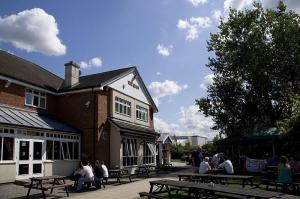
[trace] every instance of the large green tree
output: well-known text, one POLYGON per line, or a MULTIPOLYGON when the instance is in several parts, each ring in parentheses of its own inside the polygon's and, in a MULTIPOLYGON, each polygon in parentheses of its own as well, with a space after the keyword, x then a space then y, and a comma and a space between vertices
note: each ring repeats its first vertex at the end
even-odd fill
POLYGON ((265 10, 259 2, 254 4, 253 9, 249 10, 239 11, 234 9, 230 10, 229 19, 221 21, 219 28, 219 32, 212 34, 208 46, 208 51, 215 53, 210 57, 207 66, 213 71, 214 75, 213 83, 207 88, 208 96, 195 101, 199 108, 206 116, 211 116, 216 124, 213 128, 223 134, 230 136, 238 136, 244 133, 248 133, 276 126, 278 122, 290 116, 292 100, 295 94, 300 93, 300 16, 292 11, 287 11, 284 4, 280 2, 276 10, 265 10))

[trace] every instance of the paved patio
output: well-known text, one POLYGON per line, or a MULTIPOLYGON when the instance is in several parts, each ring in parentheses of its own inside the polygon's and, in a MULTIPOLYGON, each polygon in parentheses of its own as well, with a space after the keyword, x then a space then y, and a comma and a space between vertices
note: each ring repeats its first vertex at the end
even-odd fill
MULTIPOLYGON (((167 178, 170 179, 177 177, 176 172, 166 174, 162 174, 158 176, 154 175, 151 177, 146 179, 140 178, 134 178, 132 184, 125 178, 120 181, 124 182, 121 185, 117 183, 109 183, 105 189, 95 189, 91 188, 90 190, 84 192, 78 193, 71 192, 69 198, 76 199, 82 198, 89 199, 118 199, 123 198, 129 199, 138 198, 138 193, 144 191, 148 192, 150 187, 149 185, 149 181, 157 179, 167 178)), ((6 184, 0 185, 0 199, 25 199, 26 194, 28 189, 21 186, 9 183, 11 184, 6 184)), ((48 199, 66 198, 66 192, 62 189, 56 189, 53 194, 46 198, 48 199)), ((37 199, 42 198, 42 193, 38 190, 33 189, 30 194, 30 199, 37 199)), ((191 171, 191 167, 181 163, 173 163, 173 165, 177 167, 181 167, 185 170, 181 170, 178 172, 187 172, 191 171)))

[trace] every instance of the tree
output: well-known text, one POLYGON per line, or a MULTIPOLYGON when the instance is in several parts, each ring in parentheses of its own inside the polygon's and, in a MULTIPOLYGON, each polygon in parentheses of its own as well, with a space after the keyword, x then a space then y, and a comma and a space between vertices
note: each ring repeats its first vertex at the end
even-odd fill
POLYGON ((220 134, 231 136, 239 136, 245 133, 250 133, 257 130, 261 130, 276 126, 277 122, 289 117, 291 113, 292 98, 300 91, 300 16, 292 11, 286 11, 286 6, 280 1, 276 10, 265 10, 260 3, 253 3, 253 9, 240 11, 231 8, 228 20, 226 21, 222 20, 219 26, 219 32, 211 35, 210 41, 208 43, 208 52, 214 52, 214 56, 210 57, 207 66, 213 71, 214 75, 213 83, 207 89, 208 96, 195 101, 199 108, 206 116, 211 116, 216 124, 213 129, 218 130, 220 134))

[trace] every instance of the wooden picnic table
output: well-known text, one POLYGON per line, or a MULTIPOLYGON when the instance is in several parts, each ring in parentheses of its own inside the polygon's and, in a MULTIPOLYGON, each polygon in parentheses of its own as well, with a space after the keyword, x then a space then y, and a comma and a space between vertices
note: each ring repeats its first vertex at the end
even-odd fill
POLYGON ((241 196, 243 196, 247 198, 259 198, 263 199, 284 198, 294 199, 298 198, 299 199, 300 197, 296 196, 289 195, 276 192, 263 190, 259 189, 248 189, 244 188, 230 187, 225 185, 206 183, 198 183, 185 181, 165 180, 158 180, 154 181, 150 181, 150 189, 149 193, 154 193, 153 190, 155 186, 159 188, 161 190, 160 191, 165 187, 169 194, 170 199, 171 198, 170 189, 169 187, 173 187, 182 188, 188 189, 188 198, 191 198, 191 194, 195 192, 195 198, 199 198, 198 192, 203 191, 209 195, 220 195, 224 194, 224 196, 226 196, 230 195, 231 198, 241 198, 241 196))
POLYGON ((128 177, 130 182, 132 181, 131 178, 131 174, 128 173, 128 170, 124 169, 110 169, 108 170, 109 174, 109 178, 116 178, 118 183, 121 183, 121 179, 120 181, 121 178, 128 177))
POLYGON ((155 165, 140 165, 136 171, 136 174, 139 175, 146 175, 146 177, 150 178, 148 177, 150 177, 150 173, 153 172, 157 172, 156 167, 155 165))
POLYGON ((194 179, 192 178, 200 178, 201 181, 204 182, 207 180, 210 182, 220 183, 227 183, 227 180, 230 179, 237 179, 242 181, 242 187, 245 187, 246 183, 250 183, 251 186, 253 186, 253 180, 254 176, 240 175, 235 175, 217 174, 216 175, 210 174, 204 174, 186 173, 180 173, 178 174, 179 180, 180 182, 183 177, 184 177, 188 178, 190 181, 194 179))
POLYGON ((55 176, 38 177, 34 177, 30 178, 30 184, 26 184, 23 186, 28 188, 28 190, 26 198, 28 198, 30 194, 31 189, 37 189, 42 191, 43 197, 45 199, 46 195, 45 196, 45 191, 49 191, 47 190, 51 189, 51 193, 52 195, 53 189, 58 188, 64 188, 68 197, 69 197, 68 187, 73 185, 71 184, 73 183, 66 183, 65 180, 66 176, 59 176, 53 175, 55 176))

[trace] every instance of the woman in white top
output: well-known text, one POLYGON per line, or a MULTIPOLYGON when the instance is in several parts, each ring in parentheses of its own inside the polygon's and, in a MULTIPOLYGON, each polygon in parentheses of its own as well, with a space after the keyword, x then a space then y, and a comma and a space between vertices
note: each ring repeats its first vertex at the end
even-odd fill
POLYGON ((224 168, 227 174, 234 174, 234 171, 233 166, 231 161, 225 157, 224 156, 225 161, 218 166, 220 168, 224 168))
POLYGON ((208 162, 209 162, 209 157, 205 157, 203 161, 200 163, 199 172, 201 174, 207 173, 211 168, 208 162))

